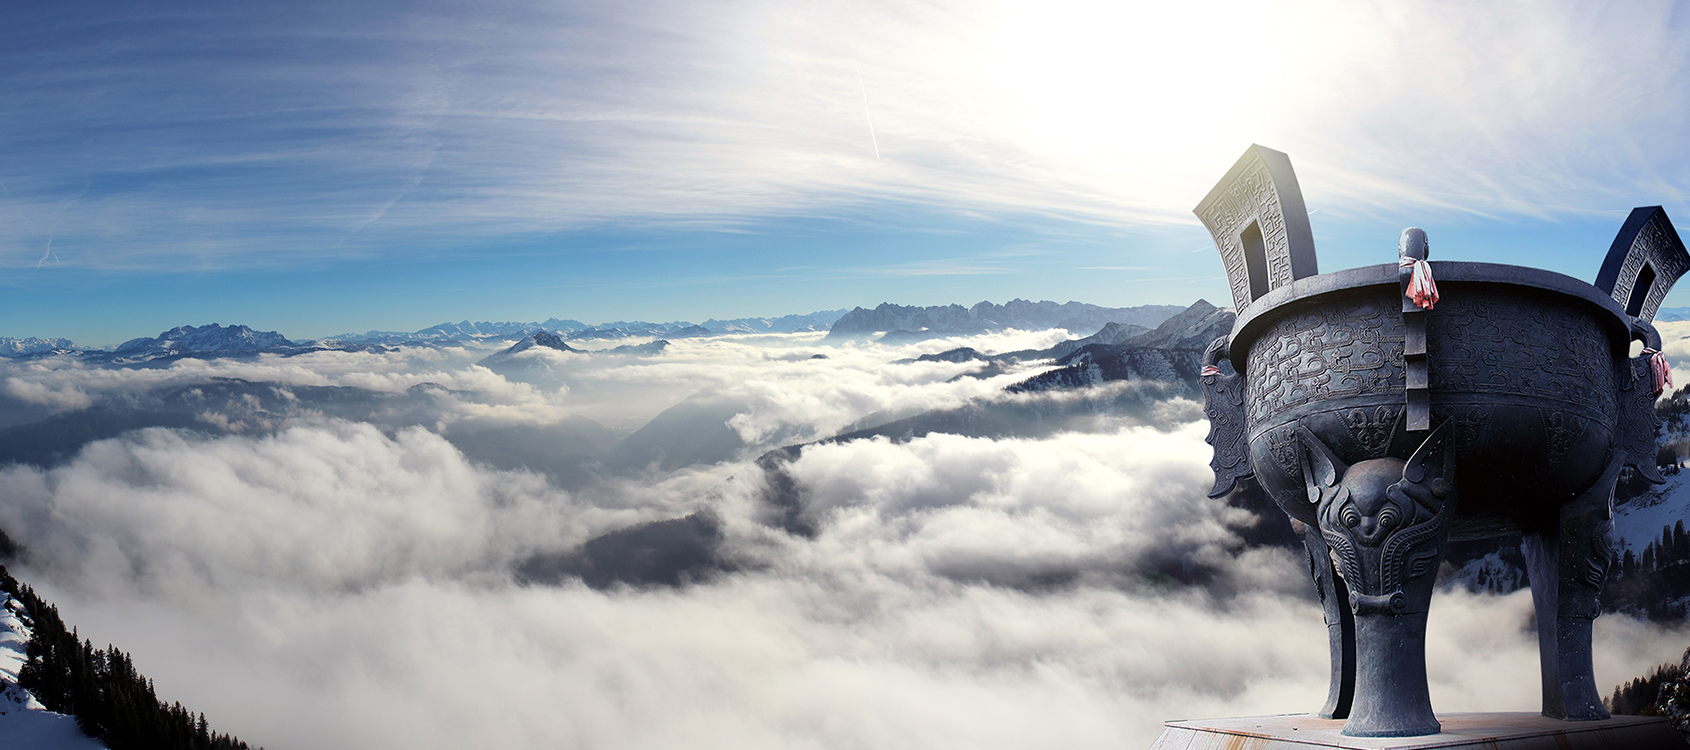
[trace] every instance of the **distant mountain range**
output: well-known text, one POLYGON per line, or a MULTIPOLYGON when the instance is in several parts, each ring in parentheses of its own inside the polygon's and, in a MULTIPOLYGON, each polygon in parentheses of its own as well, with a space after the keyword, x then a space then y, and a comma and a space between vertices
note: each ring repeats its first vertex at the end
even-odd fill
MULTIPOLYGON (((256 331, 245 325, 226 326, 211 324, 203 326, 180 326, 161 333, 158 337, 132 339, 110 350, 64 348, 18 356, 31 357, 73 354, 87 361, 124 365, 171 361, 188 357, 222 357, 264 354, 291 356, 317 351, 386 351, 383 347, 365 344, 351 344, 333 341, 311 342, 294 342, 273 331, 256 331)), ((0 348, 8 340, 0 338, 0 348)))
POLYGON ((343 334, 318 340, 389 346, 412 345, 441 345, 471 343, 492 339, 520 338, 536 331, 554 332, 560 339, 577 340, 613 339, 634 337, 687 338, 714 335, 758 333, 790 333, 828 330, 846 311, 842 309, 770 318, 709 319, 702 324, 681 321, 654 323, 639 321, 618 321, 589 325, 576 320, 551 318, 540 322, 472 322, 444 323, 414 332, 371 331, 363 334, 343 334))
POLYGON ((67 352, 74 349, 74 345, 70 340, 62 338, 43 339, 34 337, 20 338, 0 338, 0 357, 13 358, 26 356, 67 352))
MULTIPOLYGON (((619 321, 589 325, 577 320, 553 318, 534 323, 465 321, 439 324, 414 332, 375 331, 294 342, 274 331, 258 331, 243 325, 178 326, 153 337, 137 338, 111 348, 80 348, 66 338, 0 338, 0 358, 35 358, 68 355, 99 363, 126 365, 171 361, 185 357, 276 355, 290 356, 315 351, 380 351, 399 346, 446 346, 517 340, 518 344, 489 358, 491 364, 512 364, 519 353, 537 345, 562 351, 583 351, 562 342, 646 338, 654 339, 650 343, 597 350, 602 353, 641 355, 658 354, 671 340, 719 335, 828 331, 828 339, 879 335, 887 344, 942 336, 987 333, 1010 329, 1037 330, 1056 328, 1102 336, 1113 344, 1149 330, 1182 310, 1179 306, 1153 305, 1124 308, 1106 308, 1083 303, 1015 300, 1001 306, 984 300, 967 309, 959 305, 912 307, 884 303, 873 309, 836 310, 769 318, 710 319, 699 325, 685 321, 662 323, 619 321)), ((1069 351, 1081 345, 1068 341, 1069 351)))
MULTIPOLYGON (((540 322, 473 322, 443 323, 414 332, 373 331, 362 334, 345 334, 313 340, 293 341, 276 332, 256 331, 244 325, 179 326, 152 338, 137 338, 109 348, 79 347, 66 338, 22 338, 0 337, 0 357, 9 359, 72 355, 104 363, 131 364, 193 355, 234 356, 266 353, 290 355, 321 350, 367 351, 400 346, 443 346, 525 338, 536 332, 546 332, 560 340, 596 340, 642 337, 673 339, 732 334, 826 331, 846 311, 842 309, 770 318, 711 319, 701 325, 683 321, 664 323, 621 321, 589 325, 576 320, 551 318, 540 322)), ((616 353, 639 353, 630 348, 616 347, 616 353)))
MULTIPOLYGON (((1063 431, 1095 432, 1101 426, 1147 420, 1157 405, 1177 397, 1201 399, 1199 377, 1203 351, 1217 337, 1230 331, 1236 314, 1202 300, 1159 319, 1155 328, 1111 320, 1089 337, 1066 341, 1047 349, 995 353, 959 348, 902 361, 985 362, 984 369, 957 377, 990 377, 1033 363, 1056 366, 1006 387, 1003 391, 956 406, 908 414, 877 412, 864 417, 821 443, 880 438, 901 442, 936 433, 995 438, 1040 438, 1063 431)), ((517 577, 530 583, 554 583, 576 577, 595 589, 623 585, 680 585, 735 568, 740 563, 722 555, 723 530, 715 512, 707 508, 678 518, 652 522, 604 534, 571 551, 533 555, 518 565, 517 577)), ((747 408, 742 396, 705 390, 665 411, 610 450, 611 464, 627 467, 655 467, 666 471, 689 465, 729 460, 752 448, 726 422, 747 408)), ((817 530, 803 508, 798 484, 785 467, 807 444, 792 444, 765 452, 757 462, 763 470, 765 521, 796 535, 813 536, 817 530)), ((1296 542, 1283 515, 1263 497, 1239 497, 1238 506, 1269 522, 1242 534, 1248 543, 1288 545, 1296 542)), ((906 308, 882 304, 883 320, 916 320, 924 312, 930 322, 955 328, 976 324, 953 314, 962 307, 906 308)), ((1011 571, 1001 585, 1038 586, 1066 580, 1061 573, 1048 580, 1016 579, 1011 571)), ((1202 571, 1162 570, 1173 579, 1188 580, 1202 571)))
POLYGON ((989 333, 1010 329, 1037 330, 1056 328, 1085 333, 1095 332, 1111 323, 1149 328, 1184 310, 1180 306, 1152 305, 1124 308, 1106 308, 1072 301, 1060 304, 1049 301, 1033 302, 1015 298, 1002 306, 984 300, 967 309, 957 305, 918 307, 884 303, 871 310, 859 307, 840 317, 830 328, 828 338, 868 337, 881 333, 880 340, 890 343, 943 336, 989 333))
MULTIPOLYGON (((569 346, 560 334, 541 329, 529 334, 510 347, 483 358, 478 364, 500 372, 527 368, 542 363, 538 359, 518 356, 536 348, 584 354, 628 356, 654 356, 662 353, 671 343, 665 339, 657 339, 643 344, 618 346, 591 352, 569 346)), ((689 329, 680 329, 681 337, 709 334, 690 333, 689 329)), ((691 329, 704 330, 698 326, 690 326, 691 329)))

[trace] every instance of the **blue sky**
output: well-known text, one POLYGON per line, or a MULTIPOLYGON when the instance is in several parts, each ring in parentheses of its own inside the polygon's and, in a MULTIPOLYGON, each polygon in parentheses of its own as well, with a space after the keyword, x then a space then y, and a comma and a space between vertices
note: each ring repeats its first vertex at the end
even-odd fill
MULTIPOLYGON (((180 324, 241 323, 299 338, 373 329, 413 330, 447 320, 699 320, 871 305, 1050 299, 1117 305, 1227 300, 1219 262, 1190 209, 1252 141, 1290 153, 1304 190, 1324 271, 1389 260, 1404 225, 1428 229, 1435 257, 1527 264, 1589 280, 1629 208, 1657 204, 1690 227, 1690 6, 1670 4, 1211 3, 1188 9, 1119 2, 723 3, 35 3, 7 9, 0 47, 0 336, 67 336, 82 344, 106 345, 180 324)), ((1686 288, 1665 304, 1690 305, 1686 288)))

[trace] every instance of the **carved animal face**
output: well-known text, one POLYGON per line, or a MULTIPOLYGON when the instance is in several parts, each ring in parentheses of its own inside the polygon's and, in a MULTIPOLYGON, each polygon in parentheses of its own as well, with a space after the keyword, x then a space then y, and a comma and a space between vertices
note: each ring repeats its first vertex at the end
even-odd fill
POLYGON ((1423 611, 1434 578, 1427 574, 1434 569, 1448 531, 1448 517, 1455 507, 1454 463, 1445 447, 1452 423, 1446 422, 1432 432, 1407 461, 1397 458, 1369 459, 1348 467, 1307 427, 1299 425, 1299 436, 1303 446, 1303 468, 1309 500, 1317 505, 1318 519, 1335 569, 1349 586, 1351 612, 1403 614, 1423 611))
POLYGON ((1328 514, 1328 524, 1345 527, 1365 545, 1379 545, 1389 533, 1412 523, 1418 517, 1417 506, 1393 485, 1402 480, 1404 461, 1388 458, 1363 461, 1351 466, 1343 477, 1333 499, 1321 512, 1328 514))
POLYGON ((1304 446, 1304 470, 1310 503, 1315 503, 1326 527, 1345 531, 1363 545, 1374 546, 1381 544, 1390 534, 1436 515, 1453 486, 1453 466, 1442 447, 1449 431, 1447 424, 1432 433, 1409 460, 1390 458, 1363 460, 1352 466, 1343 464, 1331 449, 1305 428, 1299 432, 1304 446))

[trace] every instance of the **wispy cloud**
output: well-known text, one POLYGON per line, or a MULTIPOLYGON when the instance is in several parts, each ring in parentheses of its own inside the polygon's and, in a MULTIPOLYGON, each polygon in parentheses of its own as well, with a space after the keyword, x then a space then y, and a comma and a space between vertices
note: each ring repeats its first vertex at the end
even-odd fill
MULTIPOLYGON (((344 10, 197 9, 92 18, 44 9, 5 37, 9 117, 0 134, 14 157, 0 171, 27 226, 60 226, 52 248, 65 263, 107 267, 252 266, 326 256, 463 252, 471 238, 525 237, 603 223, 721 226, 789 215, 830 216, 874 200, 966 213, 1028 212, 1111 225, 1190 224, 1189 207, 1250 141, 1292 152, 1311 201, 1338 215, 1394 207, 1530 218, 1607 210, 1646 201, 1682 204, 1690 193, 1690 164, 1671 145, 1690 123, 1686 19, 1669 4, 1445 8, 1364 2, 1187 8, 1133 3, 871 5, 826 3, 795 9, 741 0, 704 6, 670 2, 534 7, 513 3, 344 10), (875 150, 865 147, 864 91, 872 91, 875 150), (86 184, 90 193, 70 206, 63 201, 86 184)), ((13 251, 36 239, 3 240, 13 251)))
POLYGON ((853 269, 857 273, 869 275, 892 276, 941 276, 999 274, 1013 272, 1012 268, 984 263, 976 259, 962 258, 953 258, 910 262, 901 264, 853 269))

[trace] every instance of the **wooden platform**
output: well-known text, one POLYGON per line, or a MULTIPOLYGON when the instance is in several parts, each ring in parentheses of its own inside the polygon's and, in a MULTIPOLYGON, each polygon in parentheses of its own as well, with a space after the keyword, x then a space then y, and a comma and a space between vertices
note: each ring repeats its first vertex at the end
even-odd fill
POLYGON ((1618 716, 1606 721, 1566 722, 1528 713, 1454 713, 1437 715, 1443 729, 1441 734, 1406 738, 1358 738, 1341 735, 1343 721, 1317 718, 1306 714, 1166 722, 1164 731, 1150 750, 1312 750, 1316 748, 1348 748, 1360 750, 1417 750, 1426 748, 1504 750, 1682 750, 1690 748, 1664 718, 1618 716))

